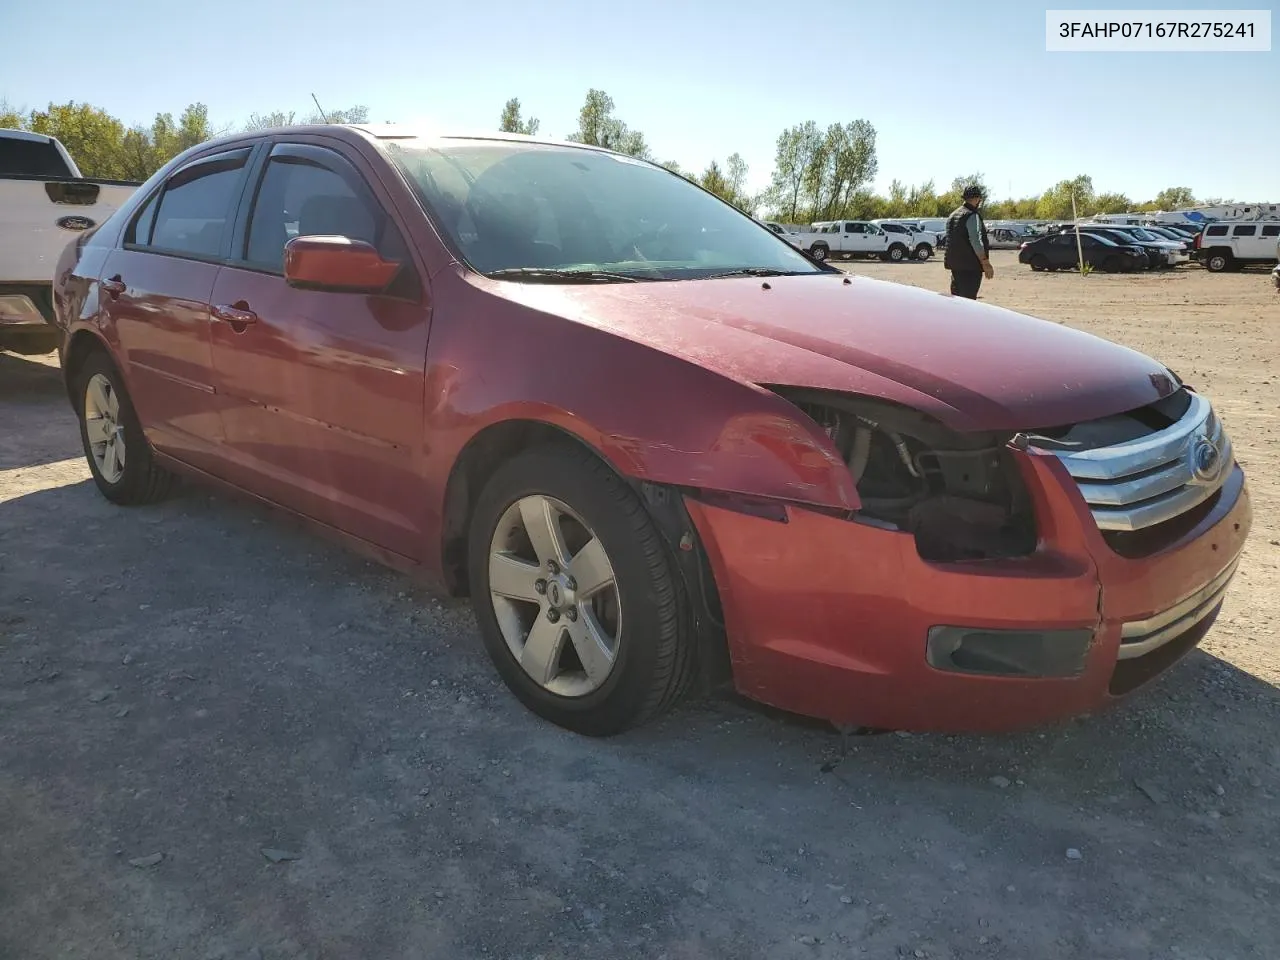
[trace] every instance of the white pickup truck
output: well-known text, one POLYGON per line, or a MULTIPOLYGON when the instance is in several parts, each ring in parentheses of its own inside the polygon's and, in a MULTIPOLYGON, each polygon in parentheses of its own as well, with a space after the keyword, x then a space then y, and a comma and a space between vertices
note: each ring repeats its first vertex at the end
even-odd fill
POLYGON ((53 326, 52 281, 58 258, 71 240, 106 220, 140 184, 133 182, 84 178, 63 145, 55 138, 20 130, 0 128, 0 349, 28 355, 52 352, 58 345, 58 330, 53 326))
POLYGON ((854 256, 867 258, 875 257, 888 261, 901 261, 911 257, 912 251, 903 240, 868 221, 814 222, 813 230, 799 233, 795 237, 799 247, 815 259, 821 261, 837 255, 847 259, 854 256))

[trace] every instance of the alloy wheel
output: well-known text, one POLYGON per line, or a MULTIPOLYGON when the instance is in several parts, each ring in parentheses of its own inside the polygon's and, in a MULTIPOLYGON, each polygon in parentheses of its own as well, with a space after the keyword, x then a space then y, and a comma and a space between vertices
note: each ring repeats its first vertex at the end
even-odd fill
POLYGON ((491 600, 500 631, 513 658, 538 685, 549 692, 564 697, 583 697, 602 687, 617 662, 621 632, 621 613, 616 573, 602 542, 582 519, 564 503, 548 496, 530 495, 513 502, 503 514, 492 536, 489 558, 489 583, 491 600))
POLYGON ((123 476, 125 467, 125 447, 124 428, 120 420, 120 400, 115 388, 107 377, 100 373, 91 376, 86 386, 84 402, 85 427, 95 465, 99 473, 108 484, 118 483, 123 476))

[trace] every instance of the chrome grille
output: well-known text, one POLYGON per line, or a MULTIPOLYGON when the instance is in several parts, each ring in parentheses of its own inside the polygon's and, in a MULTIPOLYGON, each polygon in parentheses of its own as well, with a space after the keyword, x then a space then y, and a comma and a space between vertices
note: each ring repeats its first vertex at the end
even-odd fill
POLYGON ((1107 531, 1138 531, 1170 520, 1204 502, 1223 485, 1235 460, 1231 443, 1208 401, 1192 392, 1188 408, 1177 422, 1162 430, 1128 442, 1076 452, 1054 451, 1078 485, 1100 529, 1107 531))

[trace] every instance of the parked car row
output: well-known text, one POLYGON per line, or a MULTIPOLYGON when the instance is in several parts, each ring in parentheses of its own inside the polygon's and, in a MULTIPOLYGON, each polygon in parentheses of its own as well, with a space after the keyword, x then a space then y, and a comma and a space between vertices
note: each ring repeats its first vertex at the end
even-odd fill
POLYGON ((1022 243, 1019 252, 1019 262, 1030 266, 1033 271, 1070 270, 1078 269, 1082 262, 1089 267, 1107 272, 1130 272, 1149 269, 1153 266, 1151 256, 1138 244, 1122 244, 1113 239, 1090 232, 1082 231, 1078 238, 1074 231, 1061 231, 1022 243))
POLYGON ((843 259, 862 258, 876 258, 887 261, 896 262, 912 259, 922 261, 930 259, 938 246, 939 239, 936 233, 921 229, 909 222, 883 221, 842 220, 814 222, 810 230, 786 230, 775 224, 767 224, 792 244, 819 262, 836 256, 843 259))
POLYGON ((1035 270, 1078 269, 1082 261, 1087 266, 1107 272, 1129 272, 1139 270, 1175 267, 1190 260, 1194 249, 1194 240, 1181 231, 1170 228, 1090 222, 1051 225, 1046 235, 1022 243, 1019 248, 1019 262, 1030 265, 1035 270))

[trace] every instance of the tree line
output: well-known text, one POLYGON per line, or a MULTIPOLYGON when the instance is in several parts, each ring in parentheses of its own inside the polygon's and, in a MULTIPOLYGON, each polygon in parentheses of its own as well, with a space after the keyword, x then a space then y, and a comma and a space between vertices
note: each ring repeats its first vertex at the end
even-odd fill
MULTIPOLYGON (((749 213, 798 224, 824 220, 946 216, 960 204, 963 188, 978 184, 988 198, 992 195, 981 172, 956 177, 940 191, 933 180, 910 187, 895 179, 886 194, 876 194, 870 187, 879 171, 875 127, 864 118, 822 128, 812 120, 785 129, 776 139, 774 165, 768 188, 753 194, 746 189, 747 164, 736 151, 722 163, 713 158, 702 171, 682 169, 675 161, 657 161, 749 213)), ((1189 187, 1169 187, 1143 203, 1120 193, 1096 191, 1090 176, 1082 175, 1056 184, 1040 194, 1021 198, 988 199, 984 208, 989 219, 1071 219, 1073 197, 1078 215, 1167 210, 1194 205, 1197 201, 1189 187)), ((648 160, 656 160, 643 134, 616 117, 614 100, 602 90, 590 89, 580 110, 578 126, 566 139, 609 148, 648 160)), ((523 117, 521 100, 512 97, 503 107, 499 120, 500 131, 534 135, 540 130, 539 120, 523 117)), ((1205 203, 1231 202, 1220 199, 1206 199, 1205 203)))
MULTIPOLYGON (((565 139, 607 148, 658 163, 751 214, 798 224, 823 220, 945 216, 959 204, 963 187, 977 183, 988 195, 985 211, 989 219, 1070 219, 1073 198, 1078 215, 1176 209, 1197 202, 1189 187, 1169 187, 1147 201, 1136 201, 1121 193, 1098 191, 1087 174, 1061 181, 1034 196, 994 200, 980 172, 957 176, 942 190, 932 181, 910 186, 893 179, 885 195, 870 189, 879 171, 875 127, 864 118, 821 127, 812 120, 785 129, 776 138, 774 164, 768 187, 755 193, 747 188, 748 166, 739 153, 711 159, 701 171, 655 156, 644 133, 619 118, 613 99, 604 90, 589 88, 579 113, 577 127, 565 139)), ((369 110, 361 105, 329 111, 255 113, 241 123, 215 129, 203 103, 190 104, 175 119, 171 113, 158 113, 150 125, 129 126, 103 109, 86 103, 49 104, 45 110, 16 110, 0 100, 0 125, 54 136, 64 144, 86 177, 143 181, 174 156, 193 145, 228 132, 316 122, 367 122, 369 110)), ((511 98, 500 110, 498 129, 535 136, 542 126, 537 118, 525 116, 520 98, 511 98)), ((1230 202, 1206 198, 1205 203, 1230 202)))
POLYGON ((0 100, 0 127, 24 130, 54 137, 63 143, 84 176, 97 179, 145 180, 176 155, 196 144, 238 130, 252 130, 299 123, 339 122, 365 122, 368 118, 367 107, 357 106, 332 111, 300 113, 280 111, 263 114, 254 113, 242 124, 215 128, 210 122, 206 104, 198 103, 187 106, 175 120, 171 113, 157 114, 151 124, 128 126, 105 110, 87 103, 49 104, 45 110, 17 110, 0 100))

